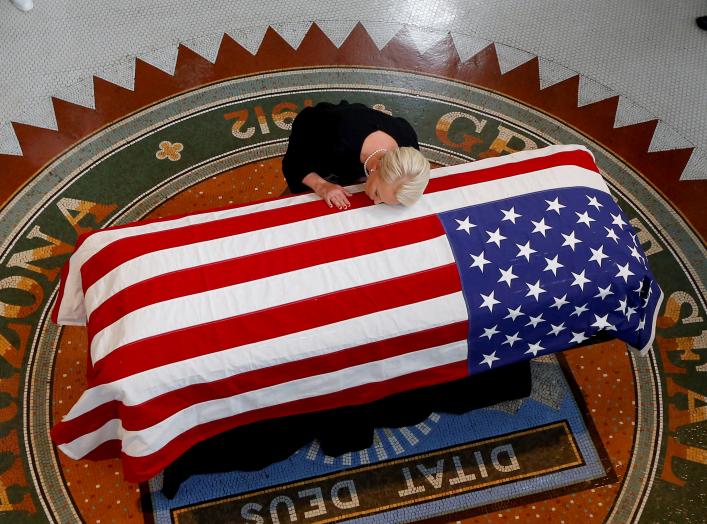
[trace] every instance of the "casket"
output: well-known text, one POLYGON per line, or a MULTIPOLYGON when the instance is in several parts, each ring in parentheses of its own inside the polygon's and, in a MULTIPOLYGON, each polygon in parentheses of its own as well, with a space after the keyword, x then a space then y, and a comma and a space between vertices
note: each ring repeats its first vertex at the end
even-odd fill
POLYGON ((64 268, 53 318, 60 325, 87 325, 90 352, 86 390, 51 434, 60 451, 75 459, 121 457, 126 480, 143 481, 158 473, 193 445, 226 430, 271 419, 372 402, 397 393, 448 382, 580 345, 599 337, 617 337, 644 354, 651 348, 661 295, 634 231, 610 194, 589 150, 580 146, 555 146, 435 170, 420 202, 410 207, 374 205, 356 185, 349 210, 334 210, 312 194, 292 196, 246 205, 112 227, 83 235, 64 268))

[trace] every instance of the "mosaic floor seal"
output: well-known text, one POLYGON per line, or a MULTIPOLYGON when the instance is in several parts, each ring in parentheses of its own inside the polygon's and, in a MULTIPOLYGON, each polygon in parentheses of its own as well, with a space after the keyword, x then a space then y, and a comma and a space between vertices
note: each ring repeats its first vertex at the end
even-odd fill
MULTIPOLYGON (((318 520, 409 521, 430 518, 488 521, 549 518, 556 521, 617 522, 694 519, 699 508, 685 507, 681 500, 701 500, 706 458, 699 422, 704 421, 705 323, 705 252, 694 211, 667 200, 647 174, 633 169, 641 163, 613 150, 604 137, 596 138, 542 109, 539 102, 443 76, 444 71, 428 67, 430 74, 390 69, 405 62, 412 51, 400 40, 385 52, 401 59, 386 69, 350 67, 345 53, 336 58, 340 67, 306 67, 235 77, 232 70, 220 71, 226 80, 195 72, 180 86, 179 68, 169 89, 163 77, 135 87, 139 101, 115 110, 116 99, 103 107, 98 91, 96 117, 77 111, 74 131, 46 143, 47 164, 36 165, 0 212, 2 237, 0 276, 0 443, 0 510, 16 521, 142 522, 141 494, 156 492, 160 479, 142 487, 123 483, 117 462, 73 462, 55 452, 48 438, 48 427, 72 405, 84 387, 85 333, 79 328, 57 328, 48 321, 48 312, 55 299, 58 271, 81 231, 134 220, 248 202, 281 194, 285 188, 279 169, 292 119, 300 108, 322 101, 354 100, 409 119, 417 130, 424 153, 437 164, 446 165, 556 143, 581 143, 593 150, 599 166, 635 229, 666 296, 654 354, 642 359, 615 342, 568 352, 559 360, 535 362, 533 396, 522 404, 478 411, 464 417, 439 416, 421 428, 387 432, 381 427, 376 445, 365 454, 332 461, 310 446, 291 458, 299 469, 257 478, 227 476, 197 480, 187 497, 168 503, 155 494, 150 498, 155 520, 217 519, 215 512, 249 504, 253 523, 268 516, 274 497, 287 497, 301 521, 321 494, 326 513, 318 520), (534 450, 539 437, 555 443, 554 451, 541 461, 534 450), (383 479, 374 496, 359 487, 374 477, 383 479), (468 429, 491 426, 498 430, 492 433, 468 429), (400 492, 412 494, 401 504, 400 492)), ((304 66, 312 37, 288 55, 289 65, 304 66)), ((276 515, 291 514, 286 500, 276 515)), ((264 54, 278 42, 264 42, 264 54)))

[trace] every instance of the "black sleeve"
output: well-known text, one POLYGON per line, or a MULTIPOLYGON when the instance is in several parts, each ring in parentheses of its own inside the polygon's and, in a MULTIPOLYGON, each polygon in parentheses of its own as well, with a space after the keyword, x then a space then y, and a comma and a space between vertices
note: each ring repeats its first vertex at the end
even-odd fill
POLYGON ((400 147, 413 147, 418 150, 420 149, 416 133, 414 129, 409 122, 402 118, 397 118, 398 127, 398 136, 396 137, 396 141, 400 147))
POLYGON ((287 150, 283 158, 282 165, 283 174, 289 188, 292 193, 310 192, 310 188, 302 183, 302 179, 311 172, 318 172, 319 168, 318 161, 319 155, 317 149, 318 135, 321 131, 321 127, 317 125, 317 111, 313 108, 304 108, 297 116, 293 122, 287 150))

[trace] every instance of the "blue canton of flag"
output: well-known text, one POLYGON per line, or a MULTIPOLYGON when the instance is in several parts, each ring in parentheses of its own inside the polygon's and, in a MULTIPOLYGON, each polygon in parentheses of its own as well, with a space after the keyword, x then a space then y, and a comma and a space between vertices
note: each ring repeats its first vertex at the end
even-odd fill
POLYGON ((655 318, 663 294, 654 279, 636 235, 625 216, 607 192, 581 187, 545 191, 454 210, 440 215, 458 267, 469 315, 469 366, 470 374, 574 347, 603 332, 646 352, 653 341, 655 318))

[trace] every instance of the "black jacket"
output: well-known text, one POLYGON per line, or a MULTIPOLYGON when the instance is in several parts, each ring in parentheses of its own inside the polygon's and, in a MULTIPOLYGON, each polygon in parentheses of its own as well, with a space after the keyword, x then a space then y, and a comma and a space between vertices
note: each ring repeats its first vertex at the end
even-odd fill
POLYGON ((419 149, 416 133, 410 124, 404 119, 392 116, 359 103, 349 103, 343 101, 336 105, 325 102, 303 109, 294 120, 286 154, 283 159, 283 174, 292 193, 306 192, 310 189, 301 182, 306 175, 313 172, 330 181, 344 186, 355 183, 365 175, 360 158, 361 148, 366 137, 376 131, 380 130, 392 136, 400 147, 409 146, 419 149))

